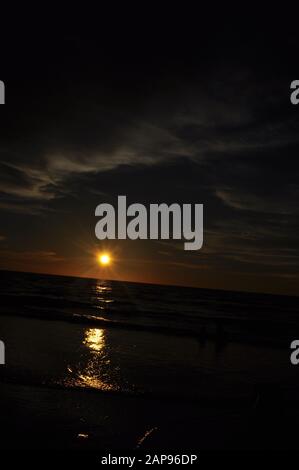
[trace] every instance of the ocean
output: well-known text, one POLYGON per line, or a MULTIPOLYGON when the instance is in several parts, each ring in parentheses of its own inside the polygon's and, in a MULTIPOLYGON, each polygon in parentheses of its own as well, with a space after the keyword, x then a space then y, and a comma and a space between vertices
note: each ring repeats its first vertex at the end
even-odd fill
POLYGON ((299 370, 290 363, 290 343, 299 336, 298 298, 292 297, 144 284, 115 281, 1 271, 0 340, 4 341, 6 365, 0 367, 0 413, 9 430, 0 435, 6 446, 20 445, 56 448, 67 445, 97 448, 102 445, 135 447, 151 440, 158 446, 186 443, 205 447, 236 445, 248 445, 247 431, 258 424, 260 433, 265 431, 260 421, 268 407, 272 415, 282 405, 285 413, 288 405, 292 423, 296 418, 299 370))

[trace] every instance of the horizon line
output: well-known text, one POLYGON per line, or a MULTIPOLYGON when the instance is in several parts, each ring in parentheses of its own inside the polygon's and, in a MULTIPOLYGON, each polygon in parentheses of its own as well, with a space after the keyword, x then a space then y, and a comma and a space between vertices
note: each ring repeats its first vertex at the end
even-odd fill
POLYGON ((176 287, 184 289, 195 289, 212 291, 229 292, 234 293, 249 294, 265 296, 285 297, 294 298, 298 298, 299 294, 279 294, 267 292, 247 291, 239 290, 235 290, 220 288, 213 288, 194 286, 190 286, 175 284, 148 282, 134 281, 111 279, 103 279, 95 277, 85 276, 81 276, 61 274, 57 274, 42 272, 17 270, 0 268, 0 272, 22 273, 25 274, 34 274, 47 276, 60 277, 66 277, 79 279, 83 279, 100 280, 110 282, 121 282, 133 284, 137 284, 157 286, 176 287))

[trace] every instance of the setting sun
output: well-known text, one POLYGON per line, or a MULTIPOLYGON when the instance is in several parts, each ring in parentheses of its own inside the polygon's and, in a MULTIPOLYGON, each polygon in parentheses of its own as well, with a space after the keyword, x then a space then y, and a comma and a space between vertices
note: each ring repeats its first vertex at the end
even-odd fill
POLYGON ((110 264, 111 263, 111 259, 109 254, 105 253, 106 254, 99 254, 98 256, 98 260, 101 265, 106 266, 110 264))

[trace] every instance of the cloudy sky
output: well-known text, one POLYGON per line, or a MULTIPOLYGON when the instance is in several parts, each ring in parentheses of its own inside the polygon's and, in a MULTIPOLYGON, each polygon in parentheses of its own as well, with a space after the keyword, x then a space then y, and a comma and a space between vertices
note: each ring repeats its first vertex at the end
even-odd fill
POLYGON ((283 39, 269 31, 238 31, 228 27, 222 31, 209 28, 171 28, 158 35, 153 27, 135 32, 129 29, 90 28, 86 26, 72 30, 28 31, 7 36, 1 62, 1 79, 6 83, 6 104, 0 107, 0 268, 7 269, 95 277, 103 275, 95 260, 95 253, 104 246, 95 237, 95 207, 102 202, 116 203, 117 195, 127 195, 129 202, 154 203, 204 203, 204 245, 200 251, 184 251, 181 241, 117 241, 104 244, 115 259, 109 277, 124 280, 189 285, 202 287, 298 294, 299 267, 298 212, 299 180, 299 107, 290 104, 290 82, 299 77, 295 59, 299 43, 292 29, 283 39))

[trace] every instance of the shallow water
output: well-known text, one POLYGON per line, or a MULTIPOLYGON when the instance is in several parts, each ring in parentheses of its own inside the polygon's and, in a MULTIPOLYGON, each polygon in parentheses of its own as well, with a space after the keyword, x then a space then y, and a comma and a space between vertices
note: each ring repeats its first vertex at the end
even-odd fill
POLYGON ((102 445, 135 445, 143 435, 155 428, 161 446, 172 443, 185 449, 189 441, 195 443, 199 432, 202 446, 217 447, 232 445, 246 446, 254 433, 257 447, 265 434, 269 441, 289 445, 291 437, 284 433, 290 422, 299 423, 298 382, 299 369, 290 364, 290 344, 299 331, 296 298, 289 298, 103 281, 17 273, 1 272, 2 301, 0 312, 0 337, 6 344, 6 365, 0 367, 0 408, 5 425, 2 437, 10 447, 17 440, 26 447, 43 446, 64 446, 81 447, 77 436, 88 434, 87 445, 97 447, 100 438, 102 445), (274 418, 281 421, 281 436, 272 435, 275 428, 274 418))
POLYGON ((251 393, 256 383, 265 382, 271 383, 296 381, 298 376, 297 369, 289 363, 289 349, 265 347, 239 343, 227 343, 220 352, 213 341, 207 341, 203 344, 193 338, 168 335, 157 333, 119 329, 92 328, 61 322, 3 316, 0 319, 0 330, 6 345, 6 366, 1 370, 0 379, 16 383, 49 386, 76 387, 136 394, 140 393, 197 399, 207 395, 221 398, 251 393))

